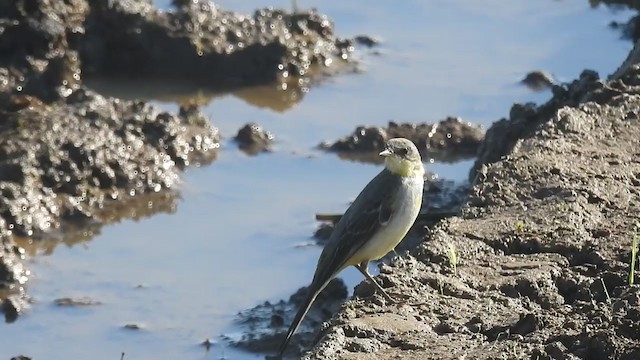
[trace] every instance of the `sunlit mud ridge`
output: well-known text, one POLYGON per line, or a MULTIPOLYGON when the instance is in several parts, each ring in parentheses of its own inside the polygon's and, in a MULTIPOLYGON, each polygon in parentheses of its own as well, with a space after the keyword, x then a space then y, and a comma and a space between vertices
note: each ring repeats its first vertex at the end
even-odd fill
POLYGON ((168 78, 188 79, 203 85, 216 87, 264 84, 279 81, 285 86, 292 81, 294 85, 305 84, 313 67, 334 67, 350 58, 354 47, 352 41, 337 38, 334 34, 333 25, 327 17, 313 10, 296 12, 290 12, 269 8, 257 10, 250 16, 227 11, 208 1, 173 0, 174 10, 162 11, 154 8, 151 0, 143 1, 91 1, 91 12, 87 18, 85 33, 76 43, 83 60, 83 70, 93 73, 121 76, 148 76, 168 78))
POLYGON ((640 358, 640 288, 637 275, 630 284, 633 239, 640 237, 637 223, 640 211, 640 69, 636 64, 614 81, 600 80, 594 72, 587 71, 571 84, 554 87, 554 97, 543 106, 517 105, 512 110, 510 119, 500 121, 489 129, 471 178, 475 180, 461 215, 441 222, 409 255, 382 267, 379 279, 389 291, 405 299, 398 304, 382 304, 376 297, 351 299, 321 332, 315 345, 304 359, 369 359, 374 352, 376 358, 447 359, 471 358, 476 359, 501 358, 532 359, 587 358, 630 359, 640 358))
POLYGON ((458 118, 450 117, 436 123, 403 123, 389 122, 387 127, 367 126, 358 126, 353 133, 330 144, 326 143, 320 144, 321 148, 338 153, 341 158, 367 162, 380 163, 384 160, 377 154, 383 150, 386 140, 396 137, 402 137, 410 139, 415 143, 424 159, 434 159, 445 162, 452 162, 475 157, 484 135, 484 130, 478 126, 465 122, 458 118))
POLYGON ((312 70, 331 68, 351 60, 352 41, 335 38, 329 18, 314 11, 290 12, 271 9, 257 10, 252 16, 232 13, 206 1, 174 1, 175 9, 166 12, 155 9, 150 1, 90 1, 0 0, 0 245, 0 298, 7 321, 14 321, 23 306, 24 285, 29 274, 20 261, 30 252, 15 243, 15 237, 22 237, 20 244, 29 249, 31 242, 46 238, 80 241, 91 238, 103 224, 127 216, 147 216, 158 211, 172 211, 180 174, 188 165, 210 162, 215 158, 220 138, 218 131, 195 105, 185 104, 177 114, 161 112, 145 102, 123 100, 101 95, 85 87, 83 81, 86 74, 130 78, 179 79, 218 90, 256 84, 278 83, 282 89, 294 87, 301 91, 310 84, 312 70))

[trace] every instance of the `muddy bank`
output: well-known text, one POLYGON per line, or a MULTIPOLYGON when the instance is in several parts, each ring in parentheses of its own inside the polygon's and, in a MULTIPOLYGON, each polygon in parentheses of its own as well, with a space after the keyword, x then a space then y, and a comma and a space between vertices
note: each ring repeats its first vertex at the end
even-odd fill
MULTIPOLYGON (((73 238, 71 228, 90 230, 92 235, 96 233, 94 223, 105 223, 119 218, 121 212, 114 212, 120 202, 131 204, 131 199, 140 195, 158 193, 173 189, 178 182, 182 170, 191 163, 205 163, 212 160, 219 145, 219 134, 197 109, 183 108, 178 115, 160 112, 145 103, 106 98, 81 88, 71 94, 62 102, 36 109, 29 107, 16 112, 2 112, 3 121, 0 139, 0 214, 7 237, 3 239, 6 249, 16 249, 9 236, 27 237, 36 240, 51 236, 73 238)), ((24 279, 22 267, 4 252, 3 263, 10 261, 14 264, 6 269, 10 275, 2 277, 6 288, 20 292, 24 279)), ((162 202, 147 201, 144 208, 153 208, 147 212, 163 211, 162 202)))
POLYGON ((382 266, 379 278, 390 293, 405 299, 398 304, 384 304, 379 297, 359 298, 359 291, 324 328, 306 359, 366 359, 374 353, 377 358, 437 359, 457 359, 461 358, 568 359, 586 358, 635 359, 640 358, 640 285, 628 283, 631 259, 631 245, 640 211, 640 70, 636 65, 615 81, 601 81, 594 72, 586 72, 569 86, 554 87, 554 97, 543 106, 517 105, 512 110, 510 119, 501 120, 488 131, 479 162, 471 176, 475 181, 461 216, 441 222, 410 255, 382 266), (452 248, 457 260, 452 262, 452 248))
POLYGON ((66 98, 65 104, 37 109, 25 108, 18 112, 4 114, 3 130, 0 134, 0 158, 4 159, 0 165, 0 186, 3 196, 0 202, 0 213, 14 235, 40 238, 48 230, 60 228, 60 220, 77 221, 93 217, 93 211, 104 207, 110 201, 131 197, 141 193, 157 192, 172 188, 178 181, 180 172, 192 161, 209 162, 219 145, 218 133, 197 110, 183 108, 178 115, 159 112, 145 103, 108 99, 84 89, 78 89, 66 98))

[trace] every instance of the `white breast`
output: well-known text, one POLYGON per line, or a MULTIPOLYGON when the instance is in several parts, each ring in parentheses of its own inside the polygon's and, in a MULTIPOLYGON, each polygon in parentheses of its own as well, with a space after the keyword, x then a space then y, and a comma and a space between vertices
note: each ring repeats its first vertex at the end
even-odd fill
POLYGON ((418 177, 406 177, 402 179, 402 184, 398 194, 394 208, 396 209, 390 221, 352 257, 350 263, 357 264, 362 262, 380 259, 397 246, 407 233, 415 221, 421 206, 423 191, 423 181, 422 176, 418 177))

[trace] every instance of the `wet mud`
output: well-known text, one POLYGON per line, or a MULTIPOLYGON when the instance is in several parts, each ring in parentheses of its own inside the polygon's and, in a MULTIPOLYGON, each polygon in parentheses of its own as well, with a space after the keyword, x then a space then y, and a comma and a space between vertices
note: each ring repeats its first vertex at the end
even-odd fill
POLYGON ((200 85, 219 87, 223 86, 232 87, 272 83, 307 82, 310 78, 310 71, 315 67, 327 67, 351 58, 351 53, 354 49, 353 41, 336 37, 330 19, 314 10, 291 12, 270 8, 260 9, 249 15, 243 15, 228 11, 208 1, 173 0, 174 8, 169 11, 154 9, 151 0, 139 1, 96 1, 92 6, 85 25, 85 34, 76 43, 83 60, 83 69, 88 73, 111 74, 122 77, 135 76, 188 79, 200 85))
POLYGON ((484 130, 480 127, 464 121, 459 118, 450 117, 433 124, 427 123, 403 123, 389 122, 387 127, 368 126, 358 126, 353 133, 332 143, 320 143, 320 148, 335 152, 342 158, 359 161, 375 163, 382 163, 382 159, 377 155, 383 150, 386 140, 396 137, 402 137, 412 140, 418 148, 423 158, 428 159, 435 159, 442 162, 453 162, 474 157, 484 136, 484 130))
MULTIPOLYGON (((27 237, 36 241, 56 236, 59 232, 73 228, 92 229, 92 224, 109 222, 109 211, 119 208, 116 204, 141 195, 171 190, 178 182, 181 171, 192 162, 205 163, 212 160, 219 145, 219 134, 196 109, 182 109, 178 115, 160 112, 145 103, 106 98, 80 87, 62 101, 40 109, 25 108, 15 112, 3 112, 4 120, 0 134, 0 192, 0 212, 7 235, 5 242, 15 254, 17 246, 11 241, 12 236, 27 237)), ((11 262, 13 266, 5 269, 14 275, 5 276, 9 289, 20 292, 26 276, 25 272, 15 259, 21 253, 3 257, 3 263, 11 262)))
MULTIPOLYGON (((162 79, 176 78, 217 90, 256 84, 279 83, 284 90, 292 83, 300 88, 311 83, 312 69, 325 68, 351 59, 353 41, 336 38, 328 17, 313 11, 291 13, 272 9, 263 9, 247 16, 227 11, 207 1, 174 1, 174 10, 161 11, 154 8, 151 1, 84 1, 0 0, 0 246, 0 297, 6 321, 14 321, 26 304, 23 287, 30 273, 21 263, 33 241, 52 243, 43 247, 51 251, 59 239, 72 243, 87 240, 99 232, 102 225, 126 217, 144 217, 159 211, 175 211, 176 189, 182 171, 191 164, 204 164, 214 160, 220 144, 220 133, 194 104, 183 104, 177 114, 160 111, 147 103, 100 95, 84 86, 84 76, 162 79)), ((266 149, 273 137, 267 132, 250 132, 247 144, 261 144, 259 151, 266 149)), ((76 300, 70 299, 64 305, 80 305, 76 300)))
MULTIPOLYGON (((297 309, 304 301, 307 294, 307 287, 302 287, 292 295, 287 301, 283 300, 276 303, 266 302, 253 308, 239 313, 237 317, 237 323, 246 329, 241 338, 237 339, 227 337, 226 340, 235 346, 254 352, 268 352, 278 347, 281 340, 281 334, 273 332, 273 328, 287 328, 291 322, 297 309)), ((291 340, 292 348, 305 348, 310 346, 321 325, 330 319, 333 314, 338 311, 348 295, 347 287, 341 279, 333 279, 319 295, 317 300, 310 309, 305 321, 291 340)))
POLYGON ((640 67, 634 66, 615 81, 600 80, 594 72, 584 72, 578 80, 554 90, 554 97, 542 106, 515 106, 509 119, 504 119, 489 129, 478 162, 470 177, 475 180, 461 215, 439 223, 410 254, 381 267, 379 279, 388 292, 403 300, 398 304, 384 304, 379 297, 361 298, 356 288, 355 298, 348 301, 316 338, 317 342, 304 359, 366 359, 375 354, 376 358, 439 359, 473 358, 478 359, 640 359, 640 287, 637 278, 629 284, 632 241, 637 232, 640 207, 640 67))

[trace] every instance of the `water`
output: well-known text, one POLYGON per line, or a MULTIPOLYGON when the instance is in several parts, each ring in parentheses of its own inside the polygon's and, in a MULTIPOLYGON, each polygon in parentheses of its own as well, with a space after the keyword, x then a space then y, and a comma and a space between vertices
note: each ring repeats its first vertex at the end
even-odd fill
MULTIPOLYGON (((13 324, 0 325, 0 359, 22 354, 38 359, 118 359, 123 351, 126 359, 254 359, 260 356, 228 348, 218 336, 238 334, 233 322, 235 313, 267 300, 280 300, 310 281, 320 248, 307 245, 315 228, 314 213, 340 213, 380 167, 347 161, 314 149, 321 140, 333 140, 350 132, 359 124, 384 125, 388 121, 435 121, 452 114, 488 127, 492 121, 507 115, 512 102, 547 100, 549 92, 534 93, 516 83, 530 70, 542 69, 565 81, 576 77, 583 68, 592 68, 605 75, 616 69, 632 45, 618 40, 619 34, 606 28, 611 20, 627 20, 631 12, 589 8, 587 1, 441 1, 416 2, 327 1, 316 4, 333 19, 340 36, 367 34, 382 38, 379 56, 363 50, 364 74, 339 76, 312 89, 299 102, 282 100, 271 87, 214 95, 192 89, 148 86, 152 91, 133 93, 120 85, 95 84, 101 91, 124 97, 149 97, 166 110, 176 110, 176 102, 195 95, 208 104, 204 110, 227 138, 217 160, 209 166, 187 170, 176 210, 137 220, 127 220, 103 227, 95 238, 70 245, 59 245, 49 254, 29 258, 28 265, 34 273, 27 290, 35 301, 26 315, 13 324), (229 140, 244 123, 255 120, 279 138, 273 153, 250 157, 240 152, 229 140), (52 305, 55 298, 87 296, 104 304, 91 307, 63 308, 52 305), (208 337, 215 342, 209 354, 199 344, 208 337), (123 329, 124 324, 139 324, 142 331, 123 329)), ((463 180, 472 163, 468 161, 455 164, 430 164, 428 168, 445 178, 463 180)), ((231 1, 221 1, 223 7, 246 13, 266 5, 289 6, 289 2, 231 1)), ((343 275, 351 286, 360 280, 360 274, 347 268, 343 275)), ((308 1, 298 1, 301 7, 316 5, 308 1)), ((156 1, 164 7, 169 1, 156 1)))

